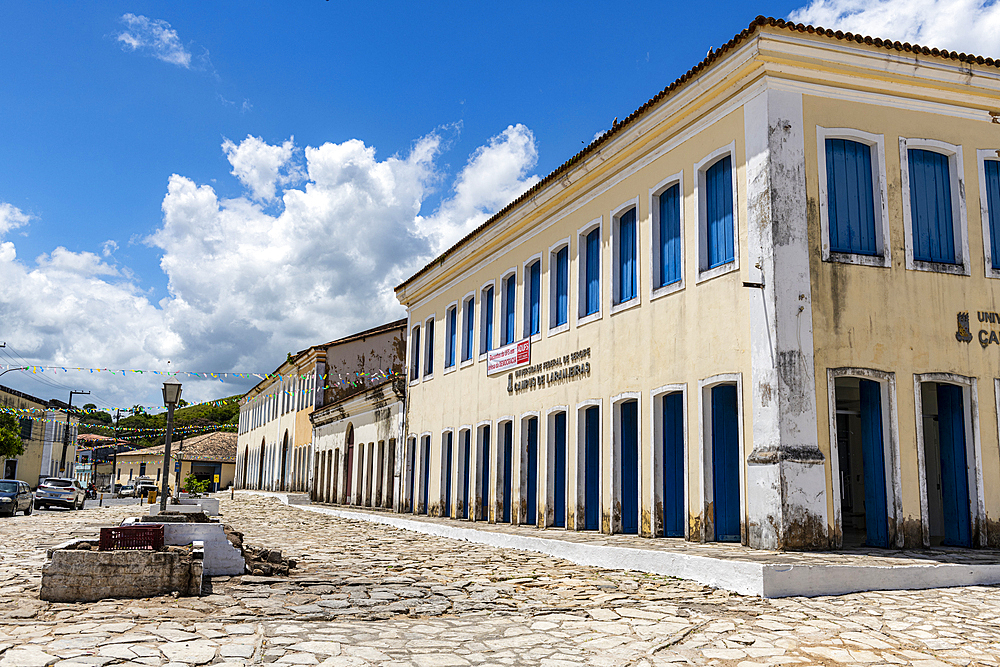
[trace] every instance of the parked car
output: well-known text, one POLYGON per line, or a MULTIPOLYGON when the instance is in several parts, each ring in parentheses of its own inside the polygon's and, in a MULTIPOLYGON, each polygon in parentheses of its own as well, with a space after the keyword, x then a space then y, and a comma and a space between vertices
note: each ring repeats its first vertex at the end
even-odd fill
MULTIPOLYGON (((135 497, 144 499, 148 497, 149 491, 156 490, 158 495, 160 493, 161 489, 160 485, 154 482, 147 482, 143 481, 138 483, 135 487, 135 497)), ((169 486, 168 495, 172 495, 172 490, 169 486)))
POLYGON ((83 508, 85 500, 85 490, 82 484, 76 479, 51 477, 45 479, 38 487, 34 496, 34 509, 46 508, 52 505, 64 507, 74 510, 83 508))
POLYGON ((26 516, 31 514, 33 507, 31 490, 27 483, 18 480, 0 479, 0 514, 8 514, 13 517, 18 511, 23 511, 26 516))
POLYGON ((134 495, 135 487, 130 484, 120 485, 116 494, 118 498, 133 497, 134 495))

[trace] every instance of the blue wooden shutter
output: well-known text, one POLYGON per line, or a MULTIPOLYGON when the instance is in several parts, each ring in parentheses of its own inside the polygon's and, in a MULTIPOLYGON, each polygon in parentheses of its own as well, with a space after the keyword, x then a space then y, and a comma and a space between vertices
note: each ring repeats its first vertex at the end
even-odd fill
POLYGON ((885 465, 881 402, 881 389, 879 383, 871 380, 860 380, 859 385, 860 391, 862 458, 864 473, 865 521, 867 534, 867 546, 888 548, 888 519, 885 476, 885 465))
POLYGON ((527 423, 527 440, 526 444, 527 464, 527 477, 526 484, 527 488, 526 511, 526 524, 531 525, 537 525, 538 467, 538 418, 530 418, 527 423))
POLYGON ((565 527, 566 507, 566 412, 561 412, 555 415, 554 423, 554 512, 553 525, 557 527, 565 527))
POLYGON ((947 155, 920 149, 909 149, 908 153, 911 217, 914 260, 952 264, 956 262, 955 252, 949 159, 947 155))
POLYGON ((636 255, 635 241, 636 227, 636 210, 633 208, 621 216, 618 221, 619 229, 619 287, 618 302, 622 303, 630 300, 636 296, 636 267, 635 263, 636 255))
POLYGON ((738 421, 738 404, 736 386, 729 384, 716 386, 711 389, 712 411, 712 437, 715 526, 715 541, 740 541, 740 507, 738 421))
POLYGON ((444 449, 444 454, 445 460, 443 465, 445 474, 445 492, 443 516, 448 517, 451 515, 452 496, 452 475, 453 453, 453 433, 449 431, 446 435, 446 443, 444 449))
POLYGON ((557 252, 556 257, 556 312, 555 325, 558 326, 564 324, 568 321, 568 247, 564 247, 557 252))
POLYGON ((415 380, 419 378, 420 358, 420 331, 419 327, 413 329, 412 355, 411 376, 411 380, 415 380))
POLYGON ((516 292, 516 275, 512 275, 504 281, 504 315, 505 319, 502 344, 505 345, 514 342, 515 336, 515 314, 516 292))
POLYGON ((528 335, 534 335, 540 333, 540 272, 541 262, 537 261, 530 266, 529 273, 529 328, 528 335))
POLYGON ((686 512, 684 505, 684 448, 683 425, 683 393, 675 392, 663 397, 663 476, 663 505, 664 537, 683 537, 686 512))
POLYGON ((480 468, 481 508, 482 516, 477 518, 488 520, 490 512, 489 508, 491 496, 489 482, 490 477, 491 433, 491 427, 487 424, 483 429, 482 455, 480 468))
POLYGON ((965 426, 963 390, 961 386, 938 383, 937 388, 938 420, 940 449, 941 487, 943 503, 945 537, 943 545, 972 547, 971 525, 965 426))
POLYGON ((585 486, 584 503, 584 530, 598 530, 600 525, 600 427, 599 408, 595 406, 586 408, 584 415, 585 426, 584 431, 585 446, 584 463, 585 486))
POLYGON ((985 160, 985 174, 989 220, 991 256, 992 268, 1000 270, 1000 161, 994 160, 985 160))
POLYGON ((463 450, 463 458, 464 462, 463 469, 462 495, 463 501, 462 518, 469 519, 470 495, 470 480, 471 430, 464 431, 463 450))
POLYGON ((874 255, 878 253, 876 239, 871 152, 869 145, 858 142, 841 139, 826 139, 826 152, 830 251, 835 252, 874 255))
POLYGON ((731 156, 726 156, 711 166, 706 173, 706 197, 708 268, 713 268, 734 261, 732 171, 731 156))
POLYGON ((511 523, 512 496, 512 461, 513 447, 512 422, 505 422, 503 429, 503 447, 502 451, 503 461, 502 516, 502 522, 507 523, 511 523))
POLYGON ((658 288, 681 280, 680 200, 680 189, 679 184, 675 184, 659 196, 660 274, 658 288))
POLYGON ((622 532, 628 534, 637 534, 639 525, 639 454, 638 431, 638 401, 631 400, 623 403, 620 408, 620 480, 621 496, 620 500, 621 512, 622 532))
POLYGON ((447 337, 446 366, 451 367, 455 365, 455 352, 457 337, 457 308, 451 308, 448 313, 447 332, 447 337))
POLYGON ((585 315, 598 312, 599 308, 600 236, 599 228, 590 232, 586 237, 586 290, 585 315))
POLYGON ((484 295, 483 309, 485 322, 484 333, 484 353, 493 349, 494 307, 494 288, 489 286, 484 295))
POLYGON ((473 296, 465 302, 465 310, 464 319, 465 334, 463 344, 463 361, 468 360, 472 358, 474 341, 474 330, 475 300, 473 296))
POLYGON ((434 320, 429 320, 426 325, 426 341, 427 347, 426 358, 425 375, 431 374, 433 371, 434 359, 434 320))

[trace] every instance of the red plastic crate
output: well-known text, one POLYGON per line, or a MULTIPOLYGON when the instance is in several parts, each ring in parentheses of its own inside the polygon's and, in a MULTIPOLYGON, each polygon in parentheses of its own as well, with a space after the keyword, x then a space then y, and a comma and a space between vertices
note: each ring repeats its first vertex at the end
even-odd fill
POLYGON ((164 544, 164 532, 162 524, 148 526, 125 526, 106 528, 101 528, 99 547, 99 551, 122 550, 161 550, 164 544))

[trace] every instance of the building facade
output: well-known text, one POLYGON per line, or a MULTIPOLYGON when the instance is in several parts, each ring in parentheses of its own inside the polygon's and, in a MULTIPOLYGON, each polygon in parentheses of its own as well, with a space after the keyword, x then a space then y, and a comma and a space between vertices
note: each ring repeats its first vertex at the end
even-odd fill
POLYGON ((327 372, 324 346, 313 346, 291 357, 245 395, 240 404, 236 485, 242 489, 260 489, 276 491, 308 491, 311 478, 310 469, 312 458, 312 427, 308 416, 322 401, 323 380, 327 372))
POLYGON ((312 415, 314 452, 312 496, 314 501, 370 507, 394 508, 399 479, 398 453, 402 439, 403 407, 405 403, 405 378, 406 320, 399 320, 331 343, 327 348, 326 356, 331 373, 324 394, 324 403, 312 415))
POLYGON ((1000 61, 797 25, 761 18, 396 289, 407 312, 407 400, 397 510, 473 520, 744 544, 765 549, 822 549, 861 544, 885 547, 1000 546, 1000 216, 1000 61))
POLYGON ((70 415, 67 419, 66 404, 53 400, 47 401, 7 387, 0 386, 0 408, 10 413, 19 421, 21 439, 26 451, 21 456, 3 460, 3 479, 18 479, 27 483, 34 489, 45 477, 54 476, 73 477, 75 473, 76 441, 79 419, 76 415, 70 415))

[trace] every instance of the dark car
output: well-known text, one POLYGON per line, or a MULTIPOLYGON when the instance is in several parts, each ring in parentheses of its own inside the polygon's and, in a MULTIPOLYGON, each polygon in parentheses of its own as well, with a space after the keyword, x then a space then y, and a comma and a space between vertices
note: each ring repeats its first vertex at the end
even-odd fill
POLYGON ((51 477, 45 479, 37 488, 34 498, 34 509, 46 508, 51 505, 65 507, 72 509, 83 509, 85 500, 85 490, 78 480, 70 478, 57 478, 51 477))
POLYGON ((4 479, 0 481, 0 514, 5 514, 13 516, 19 511, 23 511, 26 516, 31 514, 32 510, 32 495, 31 490, 27 483, 17 480, 4 479))

